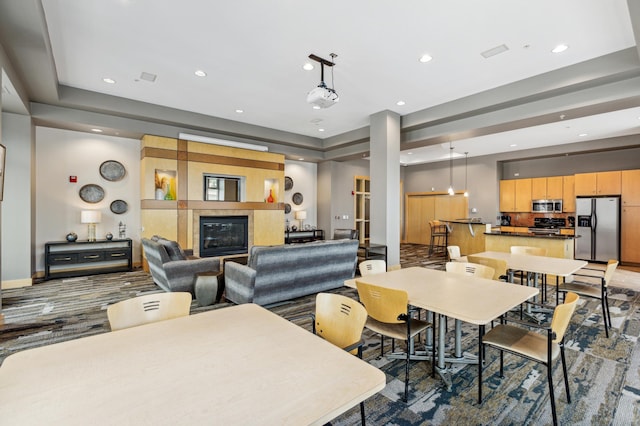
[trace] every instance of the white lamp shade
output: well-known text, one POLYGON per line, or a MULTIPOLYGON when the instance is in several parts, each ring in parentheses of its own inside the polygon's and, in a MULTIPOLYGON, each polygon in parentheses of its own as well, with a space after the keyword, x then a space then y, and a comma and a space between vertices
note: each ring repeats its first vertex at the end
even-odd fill
POLYGON ((295 214, 295 219, 300 220, 304 220, 307 218, 307 214, 306 211, 296 211, 295 214))
POLYGON ((86 211, 81 211, 81 223, 88 223, 86 224, 95 223, 100 223, 101 219, 101 212, 96 210, 90 210, 86 211))

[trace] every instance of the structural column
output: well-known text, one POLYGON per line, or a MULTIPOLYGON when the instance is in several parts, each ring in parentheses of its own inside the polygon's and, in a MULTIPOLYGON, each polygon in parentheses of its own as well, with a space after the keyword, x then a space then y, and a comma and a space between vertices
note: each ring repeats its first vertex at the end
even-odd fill
POLYGON ((400 116, 392 111, 382 111, 370 116, 370 177, 371 181, 370 190, 370 243, 386 244, 388 249, 387 256, 387 266, 400 265, 400 208, 401 204, 400 183, 400 116))

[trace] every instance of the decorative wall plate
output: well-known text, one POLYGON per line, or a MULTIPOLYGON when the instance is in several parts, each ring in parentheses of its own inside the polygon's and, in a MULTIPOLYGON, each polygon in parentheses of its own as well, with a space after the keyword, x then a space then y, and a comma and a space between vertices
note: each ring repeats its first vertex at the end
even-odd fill
POLYGON ((294 182, 293 181, 291 177, 287 176, 285 176, 285 181, 284 179, 285 187, 285 191, 291 190, 293 187, 294 182))
POLYGON ((297 205, 298 205, 302 204, 303 200, 303 196, 301 193, 297 192, 293 194, 292 199, 293 203, 297 205))
POLYGON ((291 211, 291 205, 289 203, 285 203, 285 214, 289 214, 291 211))
POLYGON ((128 204, 123 200, 115 200, 110 204, 110 208, 113 213, 117 214, 121 214, 125 213, 128 209, 128 204))
POLYGON ((113 160, 109 160, 102 163, 99 168, 100 173, 103 178, 109 181, 118 181, 122 179, 125 175, 126 171, 124 167, 120 162, 113 160))
POLYGON ((81 187, 79 191, 79 195, 82 200, 88 203, 97 203, 103 200, 104 196, 105 196, 104 189, 100 186, 96 184, 88 184, 81 187))

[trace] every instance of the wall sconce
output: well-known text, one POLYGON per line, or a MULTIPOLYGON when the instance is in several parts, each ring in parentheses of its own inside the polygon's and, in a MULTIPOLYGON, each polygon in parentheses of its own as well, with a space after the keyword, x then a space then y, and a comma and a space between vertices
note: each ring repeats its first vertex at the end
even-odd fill
POLYGON ((307 212, 305 211, 296 211, 295 214, 295 219, 298 220, 299 220, 299 230, 303 230, 303 222, 307 217, 307 212))
POLYGON ((81 223, 85 223, 88 224, 88 241, 92 242, 96 240, 96 224, 101 222, 101 212, 96 210, 87 210, 85 211, 81 211, 81 223))
POLYGON ((468 152, 465 152, 465 188, 464 197, 468 197, 469 195, 468 189, 467 172, 468 154, 468 152))

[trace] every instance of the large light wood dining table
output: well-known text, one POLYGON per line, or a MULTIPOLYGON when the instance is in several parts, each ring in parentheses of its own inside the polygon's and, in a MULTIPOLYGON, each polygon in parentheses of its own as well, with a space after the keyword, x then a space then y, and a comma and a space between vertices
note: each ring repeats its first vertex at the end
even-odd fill
POLYGON ((9 356, 0 368, 0 424, 5 425, 209 425, 213 424, 236 425, 297 425, 324 424, 384 388, 386 379, 382 371, 258 305, 245 304, 23 351, 9 356))
POLYGON ((439 315, 438 336, 438 352, 437 369, 450 390, 452 382, 447 378, 444 357, 445 337, 444 316, 456 319, 479 326, 479 339, 478 368, 481 375, 482 361, 482 346, 481 339, 484 332, 484 326, 539 293, 536 288, 491 280, 420 267, 413 267, 382 273, 369 275, 345 281, 346 286, 356 288, 356 280, 371 284, 389 288, 401 289, 407 291, 409 304, 432 312, 439 315))

